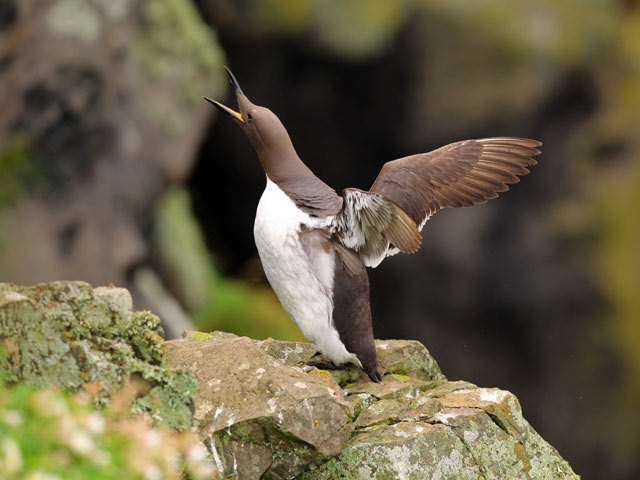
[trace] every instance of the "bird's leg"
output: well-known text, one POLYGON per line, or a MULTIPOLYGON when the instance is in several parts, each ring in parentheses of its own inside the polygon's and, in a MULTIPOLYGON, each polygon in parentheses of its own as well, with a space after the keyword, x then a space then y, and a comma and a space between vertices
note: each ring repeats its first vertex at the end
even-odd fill
POLYGON ((322 370, 336 370, 343 369, 348 365, 345 363, 338 365, 330 361, 318 360, 309 360, 307 363, 308 366, 312 366, 322 370))

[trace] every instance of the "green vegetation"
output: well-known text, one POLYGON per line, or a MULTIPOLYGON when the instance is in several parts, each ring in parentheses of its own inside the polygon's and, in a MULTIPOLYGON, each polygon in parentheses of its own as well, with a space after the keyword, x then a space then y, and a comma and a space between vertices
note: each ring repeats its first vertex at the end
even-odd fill
POLYGON ((109 408, 97 412, 92 406, 88 395, 72 395, 57 389, 41 390, 21 383, 11 387, 0 381, 0 478, 8 480, 26 479, 67 480, 111 480, 138 480, 151 478, 180 479, 187 473, 191 479, 211 479, 216 473, 214 464, 206 458, 206 451, 192 432, 177 433, 171 430, 154 428, 145 417, 129 417, 126 411, 136 388, 125 388, 117 395, 109 408))
POLYGON ((29 156, 29 142, 25 136, 15 136, 0 145, 0 209, 13 204, 26 194, 28 183, 37 180, 37 172, 29 156))
POLYGON ((133 413, 148 413, 158 425, 166 425, 178 430, 188 428, 191 423, 191 409, 197 390, 197 383, 192 375, 163 365, 164 348, 159 318, 149 312, 133 312, 129 292, 123 289, 103 287, 95 289, 83 282, 54 282, 33 287, 21 287, 11 284, 0 284, 0 368, 7 382, 22 382, 43 387, 53 383, 72 391, 88 389, 94 392, 93 398, 96 405, 105 406, 119 389, 132 378, 139 378, 146 387, 133 401, 133 413))
POLYGON ((210 295, 202 309, 195 313, 194 319, 199 329, 212 330, 232 331, 239 335, 244 335, 262 339, 269 337, 292 341, 303 341, 302 336, 293 322, 282 308, 277 298, 268 286, 252 286, 241 280, 231 280, 220 277, 219 281, 212 284, 210 290, 210 295))
POLYGON ((173 280, 172 289, 193 314, 193 318, 199 330, 207 331, 220 330, 262 339, 270 336, 283 340, 302 340, 302 336, 281 306, 277 298, 269 287, 264 285, 255 285, 246 280, 225 278, 218 272, 205 244, 201 230, 192 212, 189 194, 184 188, 174 187, 163 196, 157 205, 157 220, 155 236, 161 262, 164 269, 170 272, 173 280))
MULTIPOLYGON (((605 303, 604 308, 595 315, 602 319, 603 329, 592 332, 594 336, 607 338, 621 368, 622 376, 619 388, 611 392, 610 400, 622 417, 635 415, 640 399, 640 298, 638 291, 640 280, 640 213, 636 207, 640 202, 640 138, 637 133, 640 119, 640 13, 638 9, 621 12, 604 2, 610 9, 609 17, 603 17, 614 24, 599 30, 606 33, 606 50, 588 67, 597 84, 600 106, 588 123, 578 132, 580 155, 576 155, 574 170, 579 188, 579 204, 575 210, 582 228, 576 234, 589 242, 587 256, 590 260, 594 281, 605 303)), ((625 451, 632 459, 640 447, 640 440, 636 434, 630 433, 625 435, 617 435, 611 440, 619 451, 625 451)), ((593 365, 594 352, 587 352, 585 363, 593 365)), ((600 359, 598 369, 610 364, 610 359, 600 359)))
POLYGON ((637 292, 640 281, 640 212, 624 210, 621 206, 628 205, 640 205, 640 155, 630 173, 626 168, 609 177, 600 185, 595 202, 595 214, 599 225, 598 262, 599 271, 598 282, 609 303, 609 311, 605 314, 624 369, 626 392, 617 399, 627 403, 626 407, 633 411, 640 402, 640 321, 640 297, 637 292))
POLYGON ((311 30, 318 45, 335 55, 352 60, 359 60, 378 55, 390 45, 410 12, 407 1, 390 2, 385 0, 356 0, 340 2, 330 2, 319 0, 305 0, 293 2, 285 0, 268 0, 254 2, 252 20, 255 30, 264 32, 297 33, 304 29, 311 30))

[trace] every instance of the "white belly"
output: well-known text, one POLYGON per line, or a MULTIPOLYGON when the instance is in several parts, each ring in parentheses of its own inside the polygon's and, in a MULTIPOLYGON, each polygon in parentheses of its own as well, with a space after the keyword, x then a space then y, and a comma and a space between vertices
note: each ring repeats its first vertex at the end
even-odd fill
POLYGON ((267 185, 258 205, 254 228, 254 238, 266 276, 284 308, 294 321, 305 337, 316 345, 321 353, 335 363, 353 362, 360 365, 356 357, 347 351, 333 324, 333 285, 334 251, 323 252, 313 260, 309 258, 300 241, 299 235, 301 224, 313 228, 322 228, 328 220, 313 218, 297 208, 292 200, 274 183, 267 178, 267 185))

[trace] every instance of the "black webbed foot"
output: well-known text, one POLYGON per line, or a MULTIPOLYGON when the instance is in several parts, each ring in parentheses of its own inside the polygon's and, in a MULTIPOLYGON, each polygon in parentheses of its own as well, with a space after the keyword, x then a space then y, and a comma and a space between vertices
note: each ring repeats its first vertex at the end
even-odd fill
POLYGON ((313 366, 319 369, 324 370, 337 370, 345 368, 347 365, 346 363, 337 365, 330 361, 316 360, 309 360, 307 363, 308 366, 313 366))
POLYGON ((381 383, 382 379, 382 378, 381 374, 377 371, 374 371, 374 372, 370 374, 368 373, 369 378, 374 382, 377 383, 381 383))

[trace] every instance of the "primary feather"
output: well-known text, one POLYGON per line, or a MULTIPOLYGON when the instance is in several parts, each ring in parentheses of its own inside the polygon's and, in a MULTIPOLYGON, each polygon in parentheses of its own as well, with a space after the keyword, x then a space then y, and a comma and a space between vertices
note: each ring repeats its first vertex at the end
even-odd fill
POLYGON ((386 257, 399 252, 412 253, 419 248, 421 241, 420 233, 427 220, 440 209, 450 207, 466 207, 483 203, 509 189, 508 185, 519 181, 519 177, 529 173, 528 167, 537 163, 533 157, 541 153, 537 148, 541 143, 535 140, 509 137, 460 141, 447 145, 431 152, 413 155, 385 163, 369 192, 350 188, 343 191, 343 208, 333 221, 332 226, 343 245, 359 253, 365 264, 371 267, 379 265, 386 257))

